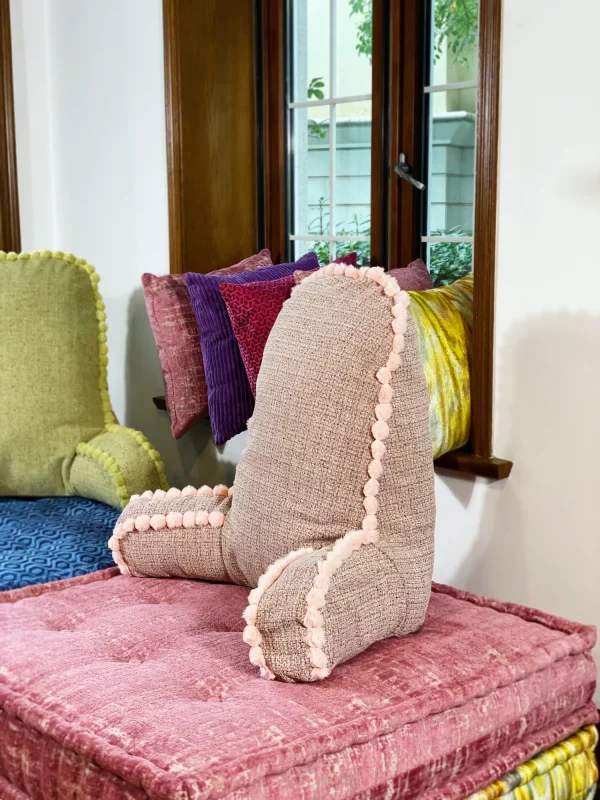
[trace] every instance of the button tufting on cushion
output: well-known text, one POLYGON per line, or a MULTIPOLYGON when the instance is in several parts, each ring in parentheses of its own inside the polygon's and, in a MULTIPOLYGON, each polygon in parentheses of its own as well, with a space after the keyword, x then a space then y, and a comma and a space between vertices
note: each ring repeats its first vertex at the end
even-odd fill
POLYGON ((459 800, 597 717, 592 701, 596 673, 589 653, 595 638, 593 629, 537 612, 468 595, 445 587, 435 587, 422 634, 380 642, 337 669, 325 683, 310 686, 259 680, 241 637, 247 592, 245 587, 187 580, 133 579, 106 572, 47 587, 0 596, 0 663, 4 668, 0 697, 0 797, 4 787, 2 765, 10 763, 15 796, 34 796, 27 787, 44 785, 44 797, 71 797, 76 780, 81 800, 95 800, 100 797, 163 800, 222 797, 224 785, 236 797, 299 797, 316 800, 329 796, 375 796, 377 787, 410 781, 411 797, 432 796, 443 786, 444 798, 459 800), (480 765, 493 763, 500 762, 499 771, 476 783, 480 765), (63 628, 68 619, 79 621, 67 637, 63 628))

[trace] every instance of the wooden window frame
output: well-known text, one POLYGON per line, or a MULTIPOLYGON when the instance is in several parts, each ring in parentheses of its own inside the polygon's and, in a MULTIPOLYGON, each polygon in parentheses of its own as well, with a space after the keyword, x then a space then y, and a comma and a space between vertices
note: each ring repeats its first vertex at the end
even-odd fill
MULTIPOLYGON (((421 253, 421 197, 403 181, 392 179, 391 169, 401 150, 407 154, 409 163, 422 164, 423 130, 422 106, 423 80, 423 0, 374 0, 373 38, 373 72, 383 77, 373 85, 373 120, 382 119, 381 127, 373 129, 373 173, 383 176, 381 182, 372 181, 371 218, 383 220, 381 226, 372 228, 371 250, 373 261, 382 265, 407 264, 421 253), (413 232, 411 237, 400 236, 400 230, 413 232)), ((498 136, 502 0, 480 0, 480 41, 475 196, 474 253, 474 304, 471 373, 471 436, 467 447, 446 454, 436 460, 436 466, 445 470, 496 479, 507 478, 512 468, 512 461, 495 457, 492 452, 495 276, 498 165, 498 136)), ((264 243, 282 260, 287 250, 285 165, 287 152, 285 90, 285 0, 256 0, 260 15, 262 35, 258 54, 263 80, 262 125, 266 137, 262 157, 264 165, 265 218, 264 243)))
POLYGON ((20 230, 15 127, 10 12, 9 0, 0 0, 0 213, 3 249, 6 251, 21 252, 21 234, 20 230))

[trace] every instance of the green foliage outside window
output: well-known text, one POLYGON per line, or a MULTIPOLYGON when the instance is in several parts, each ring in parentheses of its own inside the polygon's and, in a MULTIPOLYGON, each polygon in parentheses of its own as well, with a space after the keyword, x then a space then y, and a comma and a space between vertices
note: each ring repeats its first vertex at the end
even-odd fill
POLYGON ((453 57, 455 63, 464 64, 468 62, 465 54, 477 42, 478 28, 478 0, 436 0, 434 10, 434 60, 438 61, 443 52, 445 42, 447 42, 448 51, 453 57))
MULTIPOLYGON (((434 286, 441 286, 450 284, 472 271, 472 263, 473 247, 472 243, 462 242, 440 242, 429 245, 428 266, 434 286)), ((466 236, 471 234, 458 227, 446 230, 437 230, 432 232, 431 236, 466 236)))
MULTIPOLYGON (((370 266, 370 242, 362 241, 348 241, 336 242, 336 259, 351 252, 357 252, 357 266, 370 266)), ((370 236, 370 228, 371 222, 369 216, 361 217, 355 213, 349 223, 339 223, 336 227, 336 236, 370 236)), ((308 227, 308 233, 317 236, 329 235, 329 215, 324 197, 320 197, 318 203, 318 217, 311 221, 308 227)), ((317 253, 321 266, 330 263, 330 242, 313 242, 308 249, 317 253)))
MULTIPOLYGON (((434 286, 442 286, 450 284, 472 271, 472 244, 465 242, 440 242, 429 245, 428 267, 434 286)), ((370 266, 370 242, 351 240, 336 243, 336 257, 340 257, 352 252, 357 252, 357 266, 370 266)), ((370 218, 355 214, 349 223, 340 223, 337 227, 336 236, 370 236, 370 218)), ((318 215, 308 226, 308 232, 316 237, 330 235, 326 198, 319 198, 318 215)), ((310 243, 308 250, 316 252, 320 264, 324 265, 330 262, 330 242, 318 242, 310 243)), ((454 237, 472 235, 458 227, 432 231, 432 236, 454 237)))

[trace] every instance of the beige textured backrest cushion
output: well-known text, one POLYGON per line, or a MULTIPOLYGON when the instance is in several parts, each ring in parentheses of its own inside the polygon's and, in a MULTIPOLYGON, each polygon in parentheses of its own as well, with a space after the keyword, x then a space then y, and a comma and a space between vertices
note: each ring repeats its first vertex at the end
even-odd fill
POLYGON ((333 667, 382 638, 412 632, 422 624, 429 599, 433 553, 434 499, 428 398, 412 318, 407 314, 408 296, 382 270, 329 265, 301 283, 281 311, 265 349, 247 447, 237 471, 233 491, 220 487, 156 493, 134 500, 121 517, 111 544, 118 564, 135 575, 177 575, 235 582, 253 587, 245 614, 248 625, 244 633, 252 659, 264 675, 291 680, 313 680, 326 677, 333 667))

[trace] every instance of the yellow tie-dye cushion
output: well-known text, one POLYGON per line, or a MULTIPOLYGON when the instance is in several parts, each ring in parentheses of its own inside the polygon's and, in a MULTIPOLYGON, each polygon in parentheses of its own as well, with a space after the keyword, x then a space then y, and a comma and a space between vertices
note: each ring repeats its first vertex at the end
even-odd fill
POLYGON ((426 377, 430 403, 430 428, 434 458, 465 445, 469 439, 471 422, 470 371, 471 338, 473 314, 473 276, 469 275, 450 285, 424 291, 410 291, 411 311, 418 333, 421 358, 426 377))

